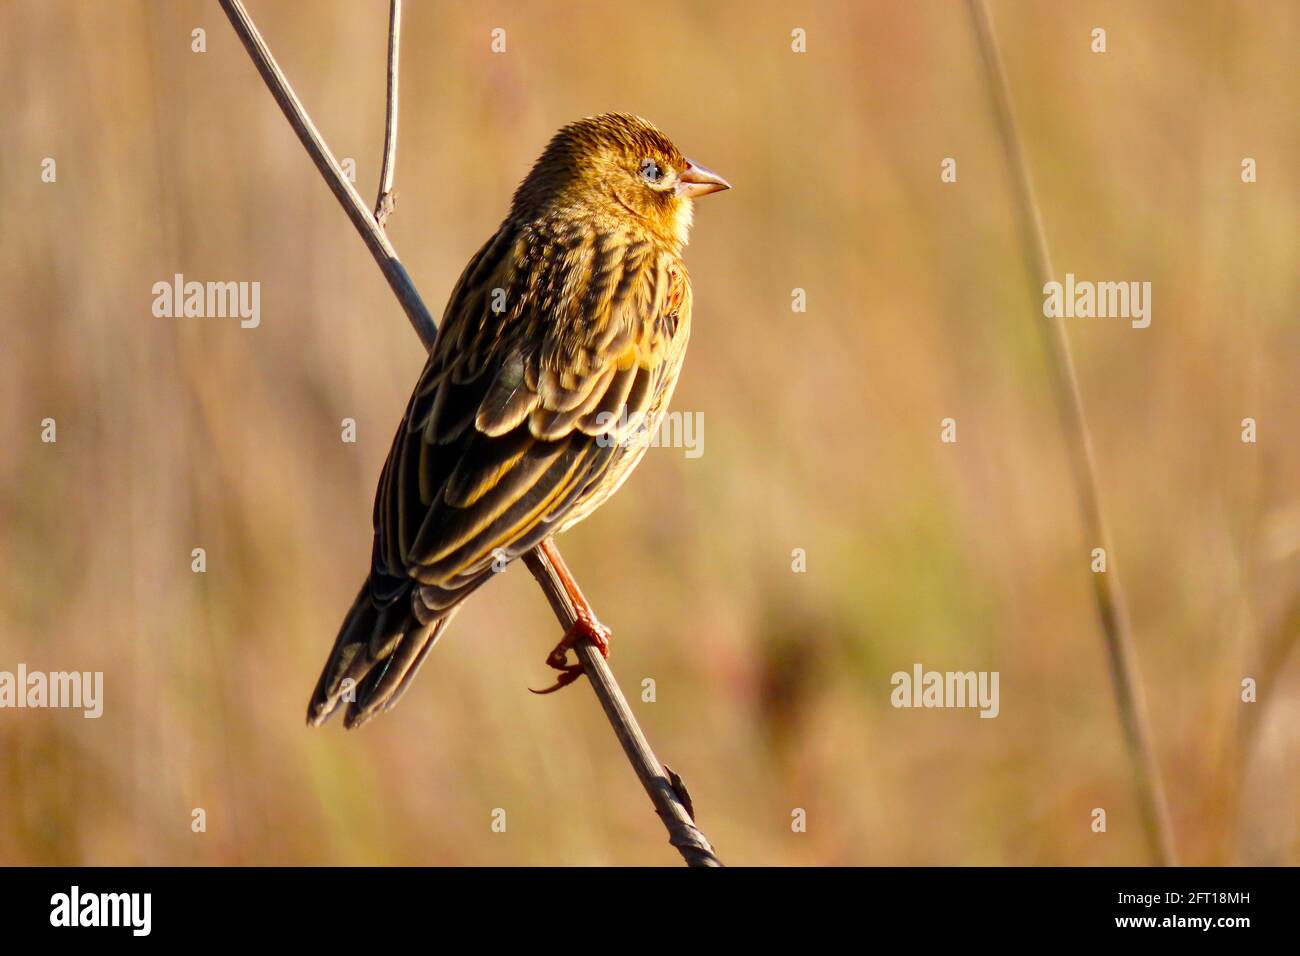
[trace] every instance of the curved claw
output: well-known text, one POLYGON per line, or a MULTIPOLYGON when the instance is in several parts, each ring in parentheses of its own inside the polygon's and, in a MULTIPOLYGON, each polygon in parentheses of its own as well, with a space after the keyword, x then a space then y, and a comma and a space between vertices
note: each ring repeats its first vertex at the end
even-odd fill
POLYGON ((572 665, 565 665, 559 668, 562 672, 553 685, 545 689, 540 690, 529 688, 530 692, 539 695, 550 694, 567 686, 583 675, 583 669, 580 663, 572 665))
POLYGON ((552 693, 576 681, 584 673, 581 664, 568 664, 568 653, 582 640, 587 640, 599 650, 603 657, 608 658, 611 630, 580 607, 577 617, 562 639, 548 655, 546 661, 548 666, 561 672, 555 684, 543 690, 529 688, 530 692, 540 695, 552 693))

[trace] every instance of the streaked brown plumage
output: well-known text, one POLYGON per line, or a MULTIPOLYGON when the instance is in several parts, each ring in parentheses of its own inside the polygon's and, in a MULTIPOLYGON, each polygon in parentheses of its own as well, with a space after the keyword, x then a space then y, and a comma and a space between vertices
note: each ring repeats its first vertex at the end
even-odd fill
POLYGON ((463 600, 493 574, 493 561, 510 561, 586 517, 620 486, 646 451, 643 436, 653 434, 675 387, 690 330, 691 289, 681 258, 695 197, 728 187, 724 180, 684 158, 667 137, 644 120, 625 114, 608 114, 579 121, 559 130, 515 194, 510 215, 466 267, 450 297, 440 331, 395 437, 376 492, 371 570, 341 629, 308 708, 308 723, 320 724, 351 696, 344 724, 353 728, 395 704, 463 600))

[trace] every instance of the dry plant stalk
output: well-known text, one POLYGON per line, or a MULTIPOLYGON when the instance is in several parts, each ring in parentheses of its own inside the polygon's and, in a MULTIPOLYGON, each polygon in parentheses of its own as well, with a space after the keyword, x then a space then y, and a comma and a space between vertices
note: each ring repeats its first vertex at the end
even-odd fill
MULTIPOLYGON (((398 53, 401 10, 401 0, 390 0, 386 134, 379 196, 373 216, 344 174, 292 89, 240 0, 218 0, 277 103, 325 180, 371 252, 427 350, 432 346, 438 329, 382 228, 391 208, 396 151, 398 53)), ((722 867, 706 837, 695 825, 688 795, 679 777, 659 763, 635 719, 604 657, 589 641, 582 641, 574 648, 591 685, 671 840, 690 867, 722 867)), ((594 620, 599 618, 583 596, 552 540, 547 541, 523 558, 540 585, 566 633, 578 618, 579 607, 594 620)))
POLYGON ((394 188, 398 121, 398 89, 401 17, 401 0, 390 0, 390 13, 387 55, 387 84, 385 137, 379 189, 374 212, 375 218, 381 228, 386 226, 387 219, 394 207, 394 188))
MULTIPOLYGON (((1069 343, 1062 322, 1041 320, 1050 359, 1051 379, 1065 436, 1085 532, 1089 540, 1108 555, 1108 571, 1091 575, 1112 681, 1115 689, 1123 731, 1132 761, 1139 808, 1153 858, 1160 865, 1175 865, 1176 858, 1168 809, 1159 767, 1154 755, 1151 734, 1133 648, 1130 623, 1108 537, 1097 484, 1095 459, 1069 343)), ((985 0, 969 0, 969 7, 987 75, 988 88, 1010 170, 1019 224, 1034 296, 1054 275, 1043 224, 1032 186, 1014 114, 1009 87, 985 0)))

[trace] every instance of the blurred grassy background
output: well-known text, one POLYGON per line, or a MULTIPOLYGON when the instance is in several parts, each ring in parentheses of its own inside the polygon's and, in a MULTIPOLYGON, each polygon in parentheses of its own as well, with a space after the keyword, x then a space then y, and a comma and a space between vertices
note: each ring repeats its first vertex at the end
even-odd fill
MULTIPOLYGON (((394 242, 435 314, 469 256, 500 222, 513 189, 555 127, 611 108, 645 114, 736 188, 701 203, 687 260, 695 282, 695 334, 674 407, 705 413, 704 457, 654 449, 621 495, 563 541, 567 558, 615 635, 613 664, 658 752, 689 782, 704 829, 730 864, 1140 863, 1147 860, 1087 578, 1088 566, 1036 322, 981 69, 963 3, 407 3, 394 242), (920 661, 928 668, 1001 672, 1001 715, 891 709, 889 675, 920 661), (958 419, 958 444, 939 443, 940 419, 958 419), (958 159, 958 183, 940 184, 939 162, 958 159), (1089 831, 1091 808, 1108 809, 1108 833, 1089 831), (657 680, 657 703, 636 701, 643 677, 657 680), (488 51, 492 28, 507 29, 507 53, 488 51), (807 549, 808 573, 791 573, 791 549, 807 549), (807 289, 808 313, 791 314, 793 287, 807 289), (808 810, 808 833, 791 833, 793 807, 808 810), (790 52, 792 28, 807 30, 808 53, 790 52)), ((103 719, 68 711, 0 711, 0 861, 11 863, 674 863, 660 828, 587 688, 536 699, 557 626, 525 569, 516 566, 468 604, 399 709, 357 734, 303 728, 306 697, 368 561, 372 488, 422 359, 417 339, 214 3, 0 0, 0 574, 0 670, 104 670, 103 719), (180 271, 190 280, 260 280, 263 323, 153 317, 151 285, 180 271), (58 444, 38 441, 45 416, 58 419, 58 444), (341 418, 359 421, 356 445, 339 441, 341 418), (207 574, 190 573, 193 547, 208 551, 207 574), (40 181, 42 158, 57 159, 57 183, 40 181), (193 807, 207 810, 207 833, 190 832, 193 807), (207 53, 190 52, 193 28, 207 29, 207 53), (508 810, 507 833, 489 830, 495 807, 508 810)), ((1153 282, 1153 325, 1068 319, 1182 859, 1195 863, 1300 863, 1300 665, 1294 652, 1300 557, 1300 327, 1297 323, 1300 8, 1291 2, 1003 3, 992 4, 1057 270, 1088 278, 1153 282), (1260 703, 1239 702, 1242 677, 1260 681, 1260 703), (1258 445, 1238 440, 1244 416, 1259 420, 1258 445), (1107 28, 1109 53, 1088 51, 1093 26, 1107 28), (1259 183, 1240 183, 1244 156, 1258 160, 1259 183)), ((251 12, 336 156, 355 158, 362 197, 373 199, 382 144, 386 3, 250 1, 251 12)))

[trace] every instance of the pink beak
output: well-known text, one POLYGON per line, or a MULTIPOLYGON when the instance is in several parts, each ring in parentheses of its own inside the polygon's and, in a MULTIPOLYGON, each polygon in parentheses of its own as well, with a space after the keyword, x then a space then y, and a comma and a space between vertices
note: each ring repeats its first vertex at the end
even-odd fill
POLYGON ((687 159, 687 165, 680 175, 675 191, 677 196, 693 199, 715 192, 731 188, 729 183, 719 175, 710 170, 687 159))

